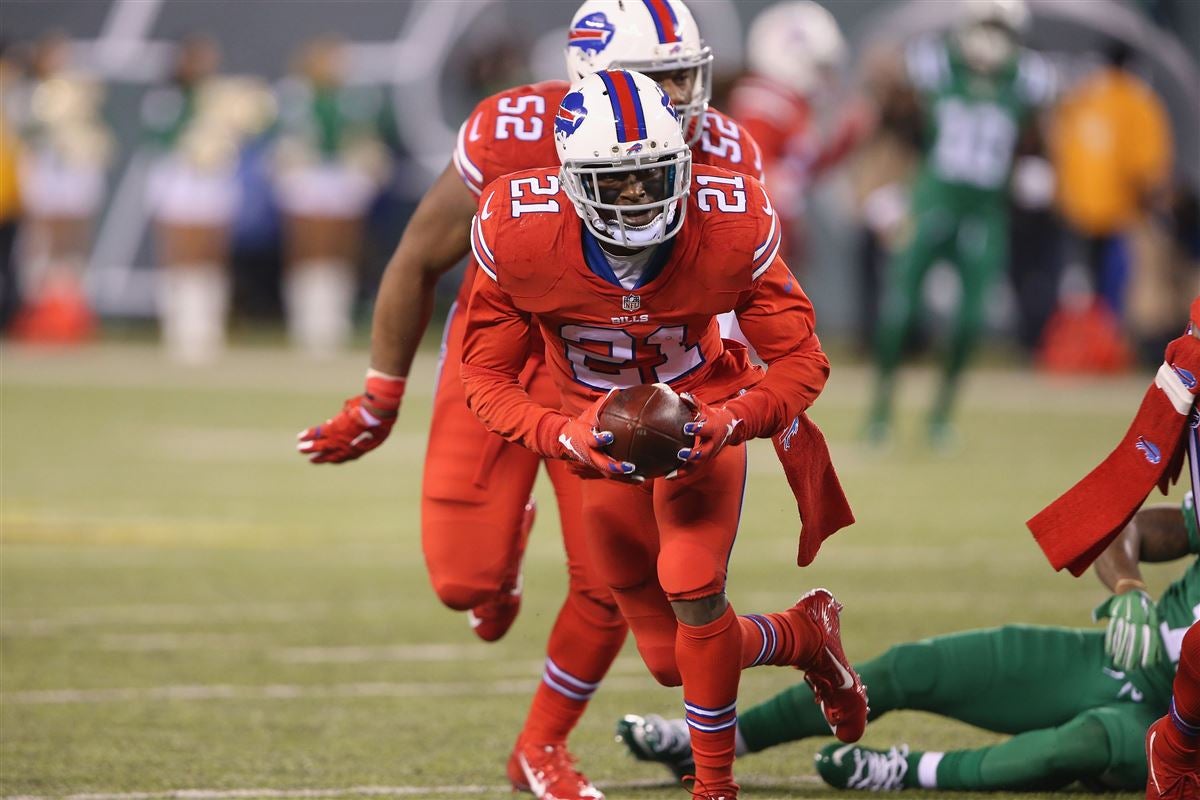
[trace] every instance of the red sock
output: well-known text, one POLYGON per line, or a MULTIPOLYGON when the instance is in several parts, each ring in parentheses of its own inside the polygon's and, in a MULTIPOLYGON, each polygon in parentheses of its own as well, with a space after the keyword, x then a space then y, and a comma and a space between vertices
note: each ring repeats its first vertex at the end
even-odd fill
POLYGON ((814 624, 805 617, 794 613, 784 612, 759 615, 747 615, 738 617, 742 634, 741 665, 745 668, 762 665, 791 666, 808 663, 815 655, 820 642, 820 636, 814 624))
POLYGON ((1175 748, 1186 753, 1194 753, 1200 745, 1200 623, 1193 623, 1183 638, 1179 663, 1173 685, 1173 696, 1169 714, 1172 724, 1164 727, 1163 734, 1175 748))
POLYGON ((741 669, 738 658, 742 648, 742 632, 731 606, 716 620, 700 627, 678 623, 675 652, 683 684, 686 719, 690 730, 696 777, 707 788, 735 788, 732 768, 735 749, 736 701, 741 669))
POLYGON ((541 682, 537 689, 521 735, 523 740, 540 744, 563 744, 582 715, 592 695, 618 654, 625 640, 627 628, 615 606, 609 608, 571 593, 560 611, 547 646, 547 656, 541 682))

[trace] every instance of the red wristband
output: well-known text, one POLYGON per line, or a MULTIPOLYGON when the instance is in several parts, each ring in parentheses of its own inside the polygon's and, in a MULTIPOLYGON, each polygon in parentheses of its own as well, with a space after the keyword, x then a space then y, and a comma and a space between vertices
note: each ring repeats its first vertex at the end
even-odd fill
POLYGON ((389 375, 373 369, 369 369, 367 375, 364 396, 372 408, 385 414, 397 414, 403 396, 406 384, 406 378, 389 375))

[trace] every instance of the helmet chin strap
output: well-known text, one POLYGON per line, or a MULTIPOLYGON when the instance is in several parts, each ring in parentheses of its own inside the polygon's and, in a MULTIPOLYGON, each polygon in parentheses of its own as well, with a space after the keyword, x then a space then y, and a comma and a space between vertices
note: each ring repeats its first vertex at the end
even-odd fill
POLYGON ((667 214, 661 213, 645 225, 639 226, 625 225, 623 237, 621 227, 616 220, 605 220, 597 215, 593 220, 593 224, 613 239, 619 240, 624 239, 626 246, 633 248, 644 247, 661 242, 669 220, 673 221, 676 210, 677 204, 673 204, 669 209, 667 214))

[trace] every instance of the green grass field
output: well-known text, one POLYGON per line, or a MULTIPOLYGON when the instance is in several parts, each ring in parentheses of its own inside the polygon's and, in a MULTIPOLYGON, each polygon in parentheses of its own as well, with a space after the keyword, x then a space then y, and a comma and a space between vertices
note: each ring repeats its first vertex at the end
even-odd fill
MULTIPOLYGON (((546 484, 526 567, 526 606, 512 633, 496 646, 476 642, 462 617, 440 607, 425 579, 418 534, 418 493, 434 357, 422 356, 396 432, 382 449, 351 465, 314 467, 293 452, 296 431, 331 414, 361 383, 364 353, 317 365, 281 349, 237 349, 219 366, 193 370, 171 365, 150 345, 122 344, 59 353, 5 347, 1 366, 0 792, 4 797, 84 795, 96 800, 181 796, 191 798, 508 797, 503 767, 540 672, 544 639, 564 591, 563 559, 546 484)), ((1149 377, 1055 383, 1027 373, 995 369, 974 373, 964 399, 961 451, 938 456, 922 446, 921 413, 932 390, 928 373, 906 374, 899 436, 893 449, 877 454, 855 443, 869 384, 865 370, 835 361, 834 375, 814 414, 826 433, 860 522, 832 539, 810 569, 795 568, 795 508, 768 447, 755 447, 746 511, 731 570, 730 597, 740 611, 780 610, 810 586, 827 585, 845 604, 843 632, 850 657, 865 658, 900 640, 1014 621, 1085 626, 1103 591, 1096 580, 1052 573, 1022 522, 1107 453, 1130 419, 1149 377)), ((662 769, 631 760, 612 739, 613 722, 627 710, 678 715, 679 693, 654 685, 629 644, 572 739, 585 771, 614 799, 683 798, 662 769)), ((746 799, 831 797, 810 764, 823 739, 794 743, 738 762, 746 799)), ((871 727, 866 742, 943 749, 994 742, 991 734, 926 715, 897 712, 871 727)), ((798 680, 793 671, 765 668, 746 673, 740 702, 743 708, 798 680)), ((1166 566, 1149 571, 1155 589, 1178 571, 1166 566)))

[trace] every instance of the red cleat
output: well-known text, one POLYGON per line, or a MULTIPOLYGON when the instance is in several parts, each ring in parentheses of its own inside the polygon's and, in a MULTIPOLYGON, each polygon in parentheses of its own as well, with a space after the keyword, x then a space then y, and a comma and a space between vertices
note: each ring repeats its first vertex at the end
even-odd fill
POLYGON ((840 637, 839 613, 843 608, 827 589, 814 589, 800 598, 790 611, 800 614, 814 623, 823 636, 815 657, 811 662, 794 666, 805 671, 805 680, 813 690, 815 700, 819 705, 834 735, 843 742, 850 743, 858 741, 865 731, 869 711, 865 686, 845 655, 840 637))
POLYGON ((576 760, 563 744, 551 745, 533 745, 519 740, 507 764, 507 773, 514 790, 530 792, 539 800, 604 800, 604 796, 574 765, 576 760))
POLYGON ((468 611, 468 621, 473 631, 478 637, 487 642, 495 642, 502 638, 512 626, 520 610, 523 587, 523 577, 520 571, 520 563, 523 557, 527 540, 536 516, 536 504, 534 498, 530 497, 525 507, 520 531, 519 544, 520 549, 515 578, 503 587, 498 595, 468 611))
POLYGON ((737 800, 739 787, 736 783, 728 784, 722 787, 710 786, 693 775, 687 775, 682 778, 683 783, 692 782, 691 793, 691 800, 737 800))
POLYGON ((1164 732, 1164 728, 1173 724, 1169 716, 1164 716, 1148 728, 1146 743, 1148 764, 1147 800, 1197 800, 1200 796, 1200 752, 1186 753, 1175 748, 1164 732))

